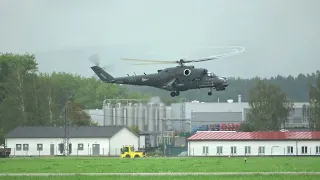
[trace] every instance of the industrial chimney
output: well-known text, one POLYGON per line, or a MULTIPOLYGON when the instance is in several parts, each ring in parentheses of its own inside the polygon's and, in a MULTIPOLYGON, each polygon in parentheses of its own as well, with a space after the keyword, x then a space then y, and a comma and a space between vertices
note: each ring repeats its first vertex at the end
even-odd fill
POLYGON ((241 103, 241 95, 238 95, 238 103, 241 103))

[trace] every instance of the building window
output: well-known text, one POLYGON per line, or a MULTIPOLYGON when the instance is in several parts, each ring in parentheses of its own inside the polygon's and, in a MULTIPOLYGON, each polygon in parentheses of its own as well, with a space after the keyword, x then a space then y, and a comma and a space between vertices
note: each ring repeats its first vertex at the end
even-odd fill
POLYGON ((251 147, 249 146, 245 146, 245 154, 251 154, 251 147))
POLYGON ((22 144, 16 144, 16 151, 21 151, 22 146, 20 145, 22 144))
POLYGON ((37 144, 37 151, 42 151, 43 149, 43 144, 37 144))
POLYGON ((217 154, 222 154, 223 153, 223 149, 222 146, 218 146, 217 149, 217 154))
POLYGON ((29 149, 29 144, 23 144, 23 151, 28 151, 29 149))
POLYGON ((78 150, 83 150, 84 148, 83 144, 81 143, 79 144, 78 145, 78 150))
POLYGON ((236 154, 237 152, 236 153, 236 148, 237 147, 233 146, 231 148, 231 154, 236 154))
POLYGON ((259 154, 265 154, 265 147, 263 146, 259 146, 259 151, 258 149, 259 154))
POLYGON ((320 146, 316 146, 316 154, 320 154, 320 146))
POLYGON ((208 146, 203 146, 203 155, 207 155, 208 153, 208 146))
POLYGON ((307 146, 302 146, 302 150, 301 153, 303 154, 307 154, 307 146))
POLYGON ((287 146, 287 154, 293 154, 293 146, 287 146))

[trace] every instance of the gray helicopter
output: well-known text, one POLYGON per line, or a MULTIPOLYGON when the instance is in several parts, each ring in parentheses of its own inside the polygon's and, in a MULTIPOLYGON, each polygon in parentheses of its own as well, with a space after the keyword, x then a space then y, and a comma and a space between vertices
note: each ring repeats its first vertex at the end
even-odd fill
MULTIPOLYGON (((124 60, 136 61, 145 62, 151 62, 154 64, 170 64, 177 63, 179 66, 161 69, 156 73, 151 74, 137 75, 121 77, 114 77, 109 74, 102 68, 98 65, 92 66, 91 68, 100 79, 101 80, 106 83, 124 84, 128 85, 147 86, 153 87, 169 91, 171 91, 170 95, 173 97, 180 95, 180 91, 187 91, 193 89, 209 88, 208 96, 211 96, 214 88, 217 91, 224 91, 229 84, 226 77, 218 76, 204 68, 196 68, 192 65, 185 65, 186 63, 190 63, 208 61, 213 60, 219 58, 218 56, 216 57, 206 58, 195 60, 187 60, 181 59, 178 61, 159 61, 151 60, 129 59, 121 59, 124 60)), ((135 64, 138 65, 145 65, 143 64, 135 64)))

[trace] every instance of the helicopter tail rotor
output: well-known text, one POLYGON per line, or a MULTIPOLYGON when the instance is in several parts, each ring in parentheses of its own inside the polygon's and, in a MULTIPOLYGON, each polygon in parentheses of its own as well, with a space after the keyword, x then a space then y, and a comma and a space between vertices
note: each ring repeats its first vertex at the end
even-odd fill
MULTIPOLYGON (((94 54, 89 57, 89 61, 95 66, 99 67, 103 70, 106 71, 110 71, 108 72, 112 71, 113 67, 114 66, 108 65, 110 66, 106 65, 102 66, 100 64, 100 56, 98 54, 94 54)), ((94 76, 97 78, 99 78, 99 77, 95 72, 94 76)))
POLYGON ((109 89, 113 85, 112 82, 114 81, 114 77, 113 77, 105 71, 109 71, 114 67, 110 66, 104 66, 100 67, 100 56, 97 54, 93 54, 93 55, 89 57, 89 61, 95 65, 90 68, 94 71, 94 77, 97 79, 99 79, 106 83, 110 83, 108 87, 109 89))

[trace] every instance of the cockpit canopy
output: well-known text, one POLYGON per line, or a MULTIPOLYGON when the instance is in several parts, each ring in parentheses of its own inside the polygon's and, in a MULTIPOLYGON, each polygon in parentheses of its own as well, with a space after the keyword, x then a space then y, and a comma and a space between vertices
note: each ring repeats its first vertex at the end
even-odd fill
POLYGON ((207 76, 212 77, 216 77, 216 75, 214 73, 210 72, 209 73, 208 71, 207 76))

